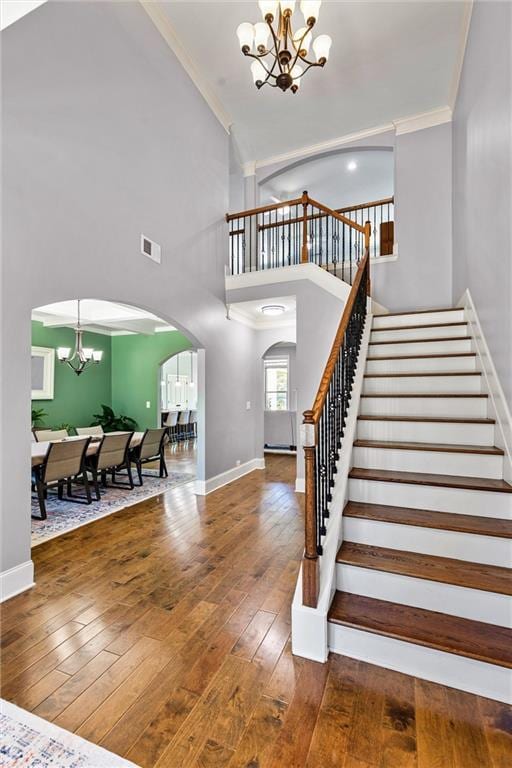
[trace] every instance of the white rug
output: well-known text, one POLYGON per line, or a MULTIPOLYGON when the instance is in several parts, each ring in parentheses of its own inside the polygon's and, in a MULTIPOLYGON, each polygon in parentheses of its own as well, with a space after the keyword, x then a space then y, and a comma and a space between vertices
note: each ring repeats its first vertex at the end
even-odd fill
POLYGON ((0 767, 8 768, 137 768, 134 763, 130 762, 48 722, 0 698, 0 767))

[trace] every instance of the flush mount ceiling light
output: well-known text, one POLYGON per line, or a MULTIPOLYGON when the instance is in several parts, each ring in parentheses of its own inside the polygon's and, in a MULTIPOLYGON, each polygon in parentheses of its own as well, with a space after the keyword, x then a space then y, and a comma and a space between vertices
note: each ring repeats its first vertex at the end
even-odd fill
POLYGON ((356 170, 357 169, 357 165, 356 161, 352 160, 347 164, 347 169, 352 172, 356 170))
POLYGON ((266 315, 272 316, 276 316, 284 313, 286 308, 282 305, 266 305, 261 308, 261 312, 266 315))
POLYGON ((57 348, 56 353, 59 362, 67 363, 78 376, 88 367, 92 364, 98 364, 102 361, 103 351, 91 348, 83 347, 83 331, 80 324, 80 300, 77 300, 77 324, 75 328, 75 347, 71 354, 71 348, 61 347, 57 348))
POLYGON ((332 41, 328 35, 323 34, 313 39, 312 30, 318 18, 321 0, 301 0, 300 7, 305 25, 293 32, 292 17, 295 10, 296 0, 261 0, 258 4, 264 21, 253 24, 246 22, 239 25, 237 32, 241 50, 244 55, 254 59, 251 69, 255 85, 259 89, 265 84, 280 88, 283 92, 289 89, 296 94, 303 76, 311 67, 323 67, 327 61, 332 41), (307 59, 311 45, 316 60, 307 59))

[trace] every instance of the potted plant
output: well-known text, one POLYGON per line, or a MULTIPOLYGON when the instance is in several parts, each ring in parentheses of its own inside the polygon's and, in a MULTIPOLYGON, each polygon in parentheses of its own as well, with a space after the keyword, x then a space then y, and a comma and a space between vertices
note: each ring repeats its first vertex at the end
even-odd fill
POLYGON ((116 415, 111 407, 106 405, 102 404, 102 414, 93 414, 94 424, 103 427, 104 432, 123 431, 134 431, 137 426, 137 422, 132 418, 122 415, 116 415))
POLYGON ((36 408, 32 406, 31 415, 32 427, 37 427, 42 425, 43 418, 47 416, 47 413, 41 408, 36 408))

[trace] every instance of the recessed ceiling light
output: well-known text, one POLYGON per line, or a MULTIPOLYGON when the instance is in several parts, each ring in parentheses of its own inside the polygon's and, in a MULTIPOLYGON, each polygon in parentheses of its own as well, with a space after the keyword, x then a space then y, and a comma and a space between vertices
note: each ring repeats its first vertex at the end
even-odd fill
POLYGON ((285 312, 285 307, 282 305, 266 305, 261 308, 261 312, 266 315, 273 316, 279 315, 285 312))
POLYGON ((356 161, 352 160, 347 164, 347 169, 352 172, 356 170, 357 169, 357 165, 356 161))

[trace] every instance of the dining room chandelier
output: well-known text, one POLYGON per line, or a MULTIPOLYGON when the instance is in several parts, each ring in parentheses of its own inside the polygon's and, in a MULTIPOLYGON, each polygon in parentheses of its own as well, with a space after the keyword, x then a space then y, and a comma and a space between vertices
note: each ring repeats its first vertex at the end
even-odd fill
POLYGON ((254 83, 259 90, 265 84, 279 88, 284 92, 288 90, 296 93, 306 72, 313 67, 323 67, 328 59, 332 40, 328 35, 322 34, 313 39, 312 30, 318 18, 321 0, 301 0, 300 8, 305 24, 295 31, 291 20, 295 10, 296 0, 260 0, 258 4, 264 21, 253 24, 245 22, 238 26, 237 33, 242 53, 254 60, 251 67, 254 83), (314 60, 308 57, 311 46, 314 53, 314 60))
POLYGON ((83 346, 83 332, 80 322, 80 300, 77 300, 77 324, 75 327, 75 345, 73 351, 68 347, 57 347, 56 354, 59 362, 67 363, 78 376, 91 365, 100 363, 103 355, 103 351, 83 346))

